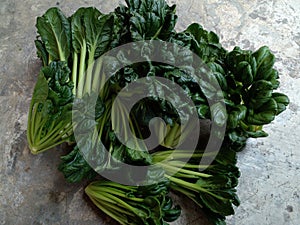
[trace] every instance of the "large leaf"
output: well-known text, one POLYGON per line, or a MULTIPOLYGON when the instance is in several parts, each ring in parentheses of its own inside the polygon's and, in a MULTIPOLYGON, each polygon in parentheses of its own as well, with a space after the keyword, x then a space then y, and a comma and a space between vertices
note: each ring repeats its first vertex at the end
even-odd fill
POLYGON ((63 61, 67 61, 70 54, 71 39, 70 24, 68 20, 59 8, 54 7, 49 9, 42 17, 38 17, 36 25, 40 37, 44 44, 46 49, 50 56, 50 61, 59 60, 63 61))
POLYGON ((72 15, 70 19, 71 23, 72 44, 72 46, 74 50, 76 53, 80 53, 81 51, 81 50, 85 44, 86 40, 85 39, 85 28, 83 24, 83 18, 82 18, 85 12, 85 8, 80 8, 72 15))
POLYGON ((112 41, 112 37, 114 25, 114 19, 112 15, 103 15, 95 8, 87 8, 85 11, 84 17, 83 18, 86 35, 87 46, 88 50, 92 56, 90 57, 96 58, 98 57, 107 51, 111 41, 112 41))

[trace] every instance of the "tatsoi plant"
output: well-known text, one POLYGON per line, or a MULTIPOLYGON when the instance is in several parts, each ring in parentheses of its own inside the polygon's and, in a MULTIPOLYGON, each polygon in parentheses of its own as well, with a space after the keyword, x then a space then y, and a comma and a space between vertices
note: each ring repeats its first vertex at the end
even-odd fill
POLYGON ((97 207, 123 225, 128 225, 132 224, 137 225, 143 224, 147 225, 156 224, 160 224, 167 225, 167 222, 172 222, 180 216, 181 211, 178 206, 173 206, 173 201, 168 195, 168 180, 147 186, 128 186, 119 184, 109 181, 97 181, 90 184, 86 187, 85 192, 97 207))
POLYGON ((281 93, 275 92, 275 91, 279 86, 279 75, 277 70, 273 68, 275 61, 275 57, 270 51, 268 47, 264 46, 254 52, 242 50, 238 47, 237 47, 226 55, 224 62, 226 66, 228 76, 227 81, 226 97, 228 100, 228 104, 229 118, 227 126, 229 139, 239 151, 245 144, 246 138, 250 137, 254 138, 267 136, 267 133, 263 131, 263 126, 273 121, 275 117, 284 111, 289 103, 289 100, 287 96, 281 93))
POLYGON ((93 68, 93 63, 95 59, 110 49, 113 41, 115 27, 113 15, 104 15, 95 8, 81 8, 75 14, 68 18, 57 8, 50 8, 42 17, 38 17, 36 25, 39 36, 35 42, 38 56, 41 58, 44 66, 52 68, 52 74, 57 74, 53 77, 49 78, 48 71, 44 72, 42 71, 38 79, 31 104, 28 124, 29 129, 27 134, 30 150, 35 154, 52 148, 64 142, 69 141, 73 133, 72 130, 67 128, 74 126, 71 122, 72 117, 66 115, 71 115, 72 106, 69 105, 66 113, 61 113, 61 105, 56 105, 51 96, 55 95, 63 101, 68 102, 69 99, 81 98, 85 95, 91 95, 95 89, 99 86, 100 80, 99 76, 95 75, 98 71, 94 71, 87 68, 93 68), (53 84, 57 86, 60 81, 68 82, 69 89, 57 87, 53 88, 53 84), (48 110, 47 116, 43 116, 46 110, 41 108, 49 107, 50 100, 54 105, 52 111, 48 110), (56 61, 59 65, 64 63, 64 68, 55 65, 56 61), (40 89, 45 90, 42 97, 40 89), (48 95, 46 89, 52 90, 48 95), (57 119, 57 113, 62 117, 57 119))
POLYGON ((39 153, 69 140, 69 137, 73 130, 72 119, 72 104, 74 96, 72 95, 73 83, 69 78, 70 70, 68 67, 66 62, 62 61, 58 61, 56 62, 52 62, 47 66, 43 67, 39 75, 32 97, 28 119, 27 135, 28 143, 32 153, 35 154, 39 153))
MULTIPOLYGON (((278 115, 284 111, 289 103, 288 97, 276 91, 279 86, 279 73, 274 67, 275 57, 268 47, 264 46, 255 51, 246 50, 236 47, 230 52, 223 48, 216 34, 205 30, 200 24, 192 23, 182 33, 175 30, 177 18, 175 5, 170 6, 163 0, 126 0, 126 5, 120 5, 112 13, 104 14, 94 7, 80 8, 72 15, 67 18, 59 8, 50 8, 42 16, 37 18, 36 25, 38 34, 35 45, 42 64, 32 96, 28 117, 27 137, 30 150, 34 155, 50 149, 67 142, 72 150, 62 157, 59 169, 69 183, 77 183, 85 179, 94 181, 86 187, 85 192, 93 203, 101 210, 121 224, 138 224, 165 225, 177 219, 180 215, 180 206, 174 206, 169 194, 170 190, 185 196, 201 208, 214 225, 225 225, 226 216, 234 214, 234 207, 240 204, 236 191, 240 174, 237 164, 237 152, 242 150, 248 138, 266 137, 267 133, 263 130, 263 126, 272 122, 278 115), (180 148, 182 143, 192 141, 194 130, 193 123, 184 124, 180 118, 189 116, 180 114, 186 103, 177 101, 176 96, 171 96, 178 105, 173 105, 167 100, 153 96, 138 101, 130 111, 126 107, 133 95, 138 95, 140 90, 130 90, 121 101, 116 97, 124 90, 130 89, 130 83, 139 82, 140 78, 150 79, 154 77, 167 79, 173 84, 180 86, 186 95, 192 100, 199 120, 225 128, 225 137, 219 137, 217 132, 209 134, 221 141, 221 149, 216 148, 208 153, 199 142, 193 154, 191 149, 180 148), (150 185, 129 186, 106 180, 96 172, 106 171, 118 174, 122 163, 138 166, 150 166, 155 164, 161 173, 152 173, 153 178, 163 177, 157 183, 150 185), (152 131, 160 142, 153 150, 146 145, 130 139, 130 132, 140 140, 148 138, 152 131), (149 42, 129 49, 120 50, 117 55, 104 58, 99 57, 116 47, 139 41, 149 42), (188 71, 201 71, 204 65, 199 65, 198 56, 209 70, 200 79, 200 85, 188 71), (149 123, 155 116, 165 121, 150 130, 149 123), (151 62, 150 56, 155 52, 168 63, 151 62), (209 106, 209 101, 221 95, 225 107, 219 102, 209 106), (130 58, 133 54, 144 60, 138 63, 130 63, 130 58), (125 145, 118 139, 117 132, 122 134, 130 146, 125 145), (154 49, 150 41, 158 41, 162 44, 160 49, 154 49), (90 166, 90 158, 97 161, 97 168, 90 166), (210 81, 215 79, 222 91, 210 81), (207 163, 212 156, 212 163, 207 163), (172 49, 167 43, 173 44, 172 49)), ((159 93, 161 97, 171 93, 171 89, 157 80, 157 84, 148 87, 147 93, 159 93)), ((132 171, 126 171, 124 179, 135 181, 132 171)), ((206 138, 200 133, 199 140, 206 138)))
POLYGON ((169 179, 171 183, 171 189, 184 195, 193 201, 203 209, 207 214, 209 219, 215 224, 223 224, 226 216, 234 214, 233 205, 238 206, 240 202, 236 193, 236 188, 240 174, 239 170, 236 166, 236 153, 233 151, 220 152, 212 164, 208 165, 200 164, 201 158, 210 157, 212 153, 205 153, 200 150, 196 150, 191 157, 190 151, 184 150, 165 150, 153 154, 153 162, 161 166, 165 171, 165 177, 169 179), (198 170, 205 169, 202 171, 198 170))

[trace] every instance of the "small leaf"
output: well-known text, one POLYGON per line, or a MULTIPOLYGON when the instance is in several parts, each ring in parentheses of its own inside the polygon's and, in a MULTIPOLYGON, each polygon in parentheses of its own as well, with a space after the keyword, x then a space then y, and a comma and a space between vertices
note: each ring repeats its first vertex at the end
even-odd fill
POLYGON ((277 103, 277 115, 278 115, 284 111, 285 111, 287 106, 288 106, 289 102, 290 102, 288 97, 285 95, 281 93, 274 93, 273 92, 272 97, 277 103))
POLYGON ((243 105, 239 105, 233 109, 229 114, 228 121, 228 125, 227 123, 228 128, 236 128, 241 120, 245 119, 247 112, 247 107, 243 105))
POLYGON ((243 84, 243 85, 247 86, 251 85, 253 81, 253 77, 252 68, 250 64, 248 62, 244 61, 238 64, 236 70, 237 70, 235 76, 236 80, 242 82, 243 84))
POLYGON ((248 137, 254 138, 267 137, 268 135, 267 133, 262 130, 258 130, 260 131, 247 131, 247 134, 250 136, 248 137))
POLYGON ((263 80, 258 80, 260 81, 256 81, 251 87, 249 91, 250 105, 253 109, 256 109, 260 107, 264 104, 269 101, 272 96, 273 88, 273 86, 271 82, 263 80))

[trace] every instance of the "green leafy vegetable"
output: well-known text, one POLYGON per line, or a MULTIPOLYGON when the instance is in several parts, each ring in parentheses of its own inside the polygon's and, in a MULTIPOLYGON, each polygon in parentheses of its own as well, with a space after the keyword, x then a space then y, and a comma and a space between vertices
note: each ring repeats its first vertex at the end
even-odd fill
POLYGON ((148 225, 152 224, 163 225, 169 224, 166 222, 172 222, 180 216, 181 211, 178 206, 173 207, 172 199, 168 195, 168 180, 152 185, 136 187, 138 186, 127 186, 108 181, 97 181, 90 184, 86 187, 85 191, 94 204, 104 212, 113 218, 121 224, 125 225, 134 224, 138 225, 143 224, 148 225))
MULTIPOLYGON (((38 57, 42 60, 43 66, 39 74, 32 96, 28 118, 27 138, 31 152, 35 155, 67 141, 73 148, 67 155, 61 157, 59 168, 69 183, 80 182, 84 179, 92 180, 97 179, 86 187, 85 192, 96 206, 121 224, 158 224, 165 225, 177 219, 180 214, 180 206, 173 206, 173 202, 168 194, 170 189, 184 195, 201 207, 214 225, 225 225, 226 216, 234 214, 234 206, 240 205, 236 190, 240 174, 237 164, 236 152, 243 149, 248 138, 266 137, 268 135, 262 128, 271 122, 290 104, 287 95, 276 92, 279 86, 279 73, 274 67, 275 57, 268 47, 264 46, 255 51, 247 50, 236 47, 231 51, 227 51, 221 44, 217 35, 204 29, 200 24, 193 23, 180 33, 175 30, 177 18, 175 5, 169 6, 165 0, 126 0, 126 5, 121 5, 109 14, 104 14, 94 7, 80 8, 68 18, 57 8, 51 8, 42 16, 37 18, 36 25, 38 36, 35 42, 38 57), (174 150, 196 137, 195 122, 185 124, 181 118, 189 120, 194 108, 176 96, 172 91, 175 84, 181 87, 184 94, 191 99, 196 108, 196 113, 199 119, 226 129, 225 137, 219 137, 218 131, 210 134, 222 142, 221 150, 217 149, 208 153, 199 144, 194 152, 184 149, 174 150), (157 172, 146 168, 145 173, 155 183, 150 185, 128 186, 104 180, 98 180, 97 173, 104 171, 118 175, 122 169, 122 163, 138 166, 157 165, 157 172), (100 57, 111 49, 132 42, 140 43, 131 49, 124 49, 118 52, 117 56, 100 57), (130 83, 139 81, 140 77, 150 84, 147 88, 130 90, 130 83), (144 98, 137 102, 130 111, 127 107, 134 96, 149 92, 151 97, 144 98), (141 140, 146 139, 153 134, 160 144, 153 149, 141 140), (157 79, 153 82, 152 77, 168 79, 171 86, 165 85, 157 79), (132 56, 139 56, 143 62, 129 64, 132 56), (164 63, 154 62, 150 60, 152 54, 156 54, 164 63), (153 48, 151 40, 159 41, 162 46, 158 49, 153 48), (210 105, 210 100, 222 97, 225 102, 215 102, 210 105), (151 125, 152 118, 161 117, 161 122, 151 125), (198 82, 191 74, 195 74, 201 78, 198 82), (123 136, 126 143, 119 139, 119 135, 123 136), (124 62, 126 67, 117 70, 124 62), (106 81, 108 74, 114 74, 106 81), (147 39, 151 42, 141 43, 147 39), (172 47, 166 43, 174 43, 172 47)), ((140 181, 130 171, 125 171, 123 179, 134 182, 140 181)))
POLYGON ((93 74, 93 66, 94 60, 110 49, 110 43, 112 39, 114 23, 114 17, 111 15, 104 15, 95 8, 89 7, 91 8, 81 8, 74 13, 71 18, 72 38, 72 45, 74 49, 72 78, 76 85, 74 91, 80 99, 85 93, 89 93, 93 90, 92 87, 98 87, 99 83, 99 74, 93 74))
MULTIPOLYGON (((38 56, 41 58, 45 67, 43 70, 47 70, 47 65, 57 62, 59 64, 64 61, 64 68, 69 71, 59 72, 60 68, 54 69, 58 75, 52 77, 49 84, 52 88, 40 104, 51 106, 45 102, 62 101, 67 101, 71 98, 83 98, 84 94, 92 95, 100 84, 100 76, 96 73, 100 71, 93 72, 94 65, 93 63, 95 59, 110 49, 114 28, 114 17, 111 15, 104 15, 94 8, 90 7, 88 8, 81 8, 73 15, 68 20, 58 8, 50 8, 42 17, 38 17, 36 26, 39 34, 38 38, 35 42, 38 56), (58 87, 56 84, 63 82, 69 80, 73 85, 71 89, 66 87, 58 87), (63 72, 63 77, 59 74, 63 72)), ((60 115, 65 117, 64 125, 60 125, 59 119, 56 120, 57 124, 47 130, 42 123, 34 123, 35 119, 32 116, 42 117, 41 110, 35 110, 34 114, 29 113, 29 126, 36 130, 43 130, 43 134, 39 135, 34 131, 28 132, 29 147, 36 153, 47 150, 68 140, 72 135, 72 129, 68 130, 67 135, 63 130, 66 123, 71 126, 76 124, 71 124, 72 106, 68 104, 68 111, 64 115, 60 115), (44 144, 43 135, 49 140, 44 144), (51 132, 51 129, 55 129, 57 133, 51 132), (57 132, 63 132, 58 137, 57 132)), ((56 112, 61 110, 55 108, 59 104, 55 102, 52 111, 44 107, 44 111, 47 111, 53 118, 57 117, 56 112)), ((34 105, 34 100, 39 93, 35 91, 32 98, 32 105, 34 105)), ((46 81, 50 78, 46 75, 52 71, 44 71, 46 81)), ((40 89, 37 85, 36 89, 40 89)), ((67 110, 66 106, 63 110, 67 110)))
POLYGON ((153 154, 153 161, 162 167, 165 171, 165 175, 171 182, 171 189, 181 193, 189 198, 202 208, 208 215, 212 221, 217 220, 225 221, 225 216, 234 214, 233 205, 239 206, 239 200, 236 194, 236 187, 238 183, 239 171, 235 164, 236 162, 236 152, 220 152, 214 162, 210 165, 204 165, 200 164, 202 158, 209 157, 212 156, 197 150, 193 153, 192 152, 185 150, 176 151, 170 150, 168 151, 162 151, 153 154), (205 168, 205 170, 200 172, 200 168, 205 168), (224 154, 228 154, 225 158, 224 154))
POLYGON ((40 73, 36 84, 31 102, 28 119, 27 136, 30 149, 33 154, 36 154, 51 148, 61 143, 68 141, 73 130, 72 123, 72 105, 73 97, 72 93, 73 83, 69 79, 70 70, 67 66, 66 62, 51 62, 50 65, 43 68, 40 73))
POLYGON ((240 150, 245 144, 246 138, 251 137, 255 138, 268 136, 263 130, 263 125, 268 124, 274 120, 276 116, 283 112, 289 103, 289 100, 287 96, 283 94, 279 95, 273 91, 279 87, 279 78, 277 70, 273 68, 275 60, 275 57, 268 48, 264 46, 254 52, 242 50, 237 47, 226 55, 224 67, 227 69, 227 82, 229 84, 227 92, 229 117, 228 136, 230 141, 237 146, 236 150, 240 150))
POLYGON ((65 177, 68 182, 73 183, 78 182, 84 179, 93 179, 96 175, 97 174, 90 166, 86 161, 82 155, 82 154, 77 146, 75 146, 73 151, 71 151, 68 155, 64 156, 61 157, 62 162, 59 167, 58 169, 63 173, 65 177))
POLYGON ((68 20, 62 12, 57 8, 50 8, 42 17, 38 17, 36 25, 41 41, 39 39, 36 43, 38 48, 39 56, 41 52, 43 56, 42 58, 45 66, 53 61, 61 60, 59 61, 68 61, 68 56, 69 58, 71 52, 70 48, 71 40, 71 31, 70 24, 68 20), (45 52, 45 48, 48 54, 47 60, 46 62, 45 52))

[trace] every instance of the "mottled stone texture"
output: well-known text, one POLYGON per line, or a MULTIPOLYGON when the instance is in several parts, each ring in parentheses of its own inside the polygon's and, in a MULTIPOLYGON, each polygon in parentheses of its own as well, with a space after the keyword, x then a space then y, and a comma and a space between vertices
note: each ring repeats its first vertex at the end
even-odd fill
MULTIPOLYGON (((287 111, 282 114, 270 125, 266 127, 269 137, 257 140, 250 140, 245 150, 239 154, 239 164, 242 174, 238 191, 242 204, 236 211, 236 215, 228 219, 228 224, 245 225, 296 225, 300 223, 300 152, 298 148, 300 144, 299 108, 300 80, 300 0, 257 0, 249 1, 227 0, 169 0, 178 5, 179 22, 177 27, 180 31, 192 22, 199 22, 206 28, 217 33, 226 48, 231 49, 236 45, 253 50, 263 45, 268 45, 277 57, 276 66, 281 73, 281 91, 289 95, 291 102, 287 111)), ((36 17, 44 13, 47 8, 58 4, 68 16, 79 7, 93 5, 105 12, 112 10, 120 1, 91 0, 67 1, 1 0, 0 6, 0 144, 1 155, 0 160, 0 224, 14 225, 67 224, 73 225, 80 224, 114 224, 114 222, 92 206, 83 194, 84 184, 71 185, 66 183, 57 168, 62 150, 58 148, 37 156, 31 155, 28 150, 25 133, 28 108, 34 84, 41 64, 36 55, 33 41, 36 35, 35 24, 36 17)), ((183 199, 183 216, 174 224, 189 225, 208 224, 200 210, 196 210, 196 206, 183 199)))

